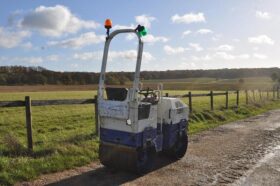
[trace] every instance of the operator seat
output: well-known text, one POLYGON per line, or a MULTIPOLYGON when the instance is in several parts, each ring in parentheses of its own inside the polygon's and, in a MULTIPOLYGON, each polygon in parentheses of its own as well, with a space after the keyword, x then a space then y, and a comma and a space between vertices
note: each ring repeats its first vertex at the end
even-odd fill
POLYGON ((127 97, 128 91, 128 89, 126 88, 110 87, 106 87, 105 90, 106 90, 107 98, 108 100, 121 101, 125 101, 127 97))

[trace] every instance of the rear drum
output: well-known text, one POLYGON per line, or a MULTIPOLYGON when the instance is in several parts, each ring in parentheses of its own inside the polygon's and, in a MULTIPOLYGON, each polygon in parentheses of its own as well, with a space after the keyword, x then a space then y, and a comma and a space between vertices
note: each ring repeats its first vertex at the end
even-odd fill
POLYGON ((112 168, 119 170, 124 170, 134 172, 140 174, 145 173, 152 169, 155 160, 156 154, 155 148, 153 147, 148 147, 145 149, 137 149, 125 146, 114 144, 101 142, 99 148, 99 155, 100 161, 104 166, 112 168))

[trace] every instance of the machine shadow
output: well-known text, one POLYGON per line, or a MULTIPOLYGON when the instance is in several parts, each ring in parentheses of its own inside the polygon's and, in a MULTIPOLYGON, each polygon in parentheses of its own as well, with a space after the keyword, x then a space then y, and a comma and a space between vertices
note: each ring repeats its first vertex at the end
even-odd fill
MULTIPOLYGON (((101 167, 87 172, 80 175, 75 176, 47 185, 50 186, 78 186, 82 185, 82 186, 103 185, 120 185, 131 181, 146 175, 142 175, 121 171, 117 170, 113 170, 105 167, 101 167)), ((149 172, 151 172, 155 171, 175 162, 177 161, 173 160, 172 160, 162 155, 158 155, 154 168, 149 172)))

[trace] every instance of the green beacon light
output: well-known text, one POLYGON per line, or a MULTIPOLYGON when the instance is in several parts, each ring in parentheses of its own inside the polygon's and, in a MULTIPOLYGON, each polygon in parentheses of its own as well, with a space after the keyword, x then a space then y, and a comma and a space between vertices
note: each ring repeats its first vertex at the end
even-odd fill
POLYGON ((138 25, 138 27, 136 29, 141 37, 148 35, 147 34, 147 30, 144 26, 138 25))

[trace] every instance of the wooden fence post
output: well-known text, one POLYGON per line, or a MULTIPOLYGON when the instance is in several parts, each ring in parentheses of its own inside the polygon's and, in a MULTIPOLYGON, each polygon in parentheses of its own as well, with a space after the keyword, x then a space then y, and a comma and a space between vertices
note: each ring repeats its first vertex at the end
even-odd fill
POLYGON ((190 92, 188 93, 189 101, 189 111, 191 114, 192 110, 192 93, 190 92))
POLYGON ((236 93, 236 104, 238 108, 239 105, 239 90, 237 90, 236 93))
POLYGON ((98 137, 99 135, 99 125, 98 110, 98 98, 96 94, 94 98, 95 100, 95 133, 98 137))
POLYGON ((259 90, 260 101, 262 101, 262 92, 263 91, 259 90))
POLYGON ((280 97, 279 86, 277 89, 277 99, 279 99, 280 97))
POLYGON ((31 98, 28 96, 26 96, 25 99, 25 103, 26 117, 26 121, 27 137, 27 141, 28 149, 31 151, 33 151, 33 145, 32 128, 32 117, 31 102, 31 98))
POLYGON ((213 91, 210 91, 210 98, 211 110, 214 110, 214 102, 213 91))
POLYGON ((165 97, 169 97, 169 94, 167 93, 166 92, 165 97))
POLYGON ((273 92, 273 101, 275 98, 275 88, 274 86, 272 90, 273 92))
POLYGON ((269 90, 267 90, 267 100, 269 100, 269 90))
POLYGON ((230 108, 229 107, 229 105, 228 100, 229 102, 228 96, 229 94, 227 90, 225 95, 226 97, 226 109, 230 108))
POLYGON ((254 103, 256 101, 255 96, 255 90, 253 90, 253 97, 254 103))
POLYGON ((246 98, 246 105, 250 104, 249 103, 249 101, 248 90, 245 90, 246 98))

